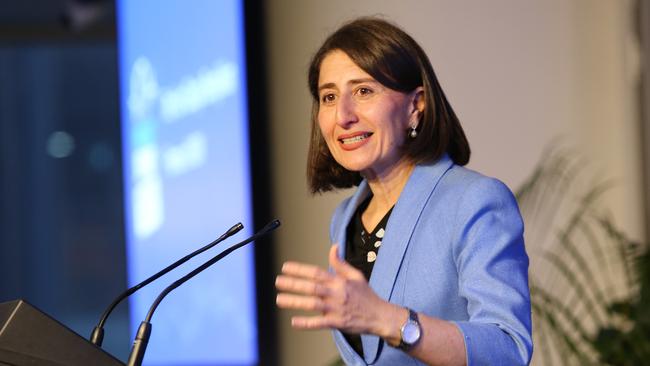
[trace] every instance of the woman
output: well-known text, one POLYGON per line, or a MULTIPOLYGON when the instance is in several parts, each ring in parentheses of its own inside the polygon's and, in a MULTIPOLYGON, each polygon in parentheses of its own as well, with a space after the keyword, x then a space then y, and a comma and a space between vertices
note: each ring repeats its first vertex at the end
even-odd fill
POLYGON ((378 18, 361 18, 345 25, 328 38, 313 58, 309 71, 309 86, 313 98, 312 137, 309 155, 308 178, 313 193, 358 185, 355 194, 340 204, 333 216, 330 229, 332 245, 329 257, 330 271, 306 264, 287 261, 276 281, 278 307, 315 311, 318 315, 292 317, 292 326, 299 329, 333 329, 335 342, 345 363, 349 365, 519 365, 529 363, 532 352, 530 302, 527 277, 528 261, 523 242, 523 224, 513 195, 502 183, 462 167, 470 158, 469 146, 459 122, 438 83, 427 56, 413 39, 396 26, 378 18))

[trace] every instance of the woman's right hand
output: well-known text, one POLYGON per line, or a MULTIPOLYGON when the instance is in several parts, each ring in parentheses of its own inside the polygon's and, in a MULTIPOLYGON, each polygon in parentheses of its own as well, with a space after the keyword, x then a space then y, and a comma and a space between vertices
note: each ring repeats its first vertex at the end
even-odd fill
POLYGON ((372 289, 361 272, 343 260, 339 259, 337 253, 338 245, 332 245, 329 255, 329 265, 333 269, 333 273, 314 265, 295 262, 285 262, 282 267, 282 273, 276 277, 276 288, 280 291, 275 301, 280 308, 313 311, 321 314, 310 316, 292 316, 292 327, 299 329, 319 329, 336 328, 348 333, 367 333, 379 335, 380 337, 399 340, 399 327, 405 321, 407 314, 404 309, 381 299, 372 289))

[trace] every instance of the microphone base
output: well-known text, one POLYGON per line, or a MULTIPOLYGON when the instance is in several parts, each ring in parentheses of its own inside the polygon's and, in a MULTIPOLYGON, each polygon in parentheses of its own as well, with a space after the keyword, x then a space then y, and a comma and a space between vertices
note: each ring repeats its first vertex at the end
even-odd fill
POLYGON ((104 329, 97 326, 95 326, 92 333, 90 338, 90 342, 99 347, 101 347, 103 342, 104 334, 104 329))
POLYGON ((151 333, 151 323, 143 321, 138 329, 128 361, 126 366, 141 366, 151 333))

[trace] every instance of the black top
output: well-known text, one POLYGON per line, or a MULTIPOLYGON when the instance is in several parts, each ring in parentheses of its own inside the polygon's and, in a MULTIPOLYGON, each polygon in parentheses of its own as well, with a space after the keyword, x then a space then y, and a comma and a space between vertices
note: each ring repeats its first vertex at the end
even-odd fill
MULTIPOLYGON (((346 243, 345 260, 364 274, 366 280, 369 280, 379 250, 384 236, 386 225, 392 211, 392 207, 373 230, 369 234, 365 229, 361 220, 361 216, 369 204, 371 197, 368 197, 357 209, 347 228, 346 237, 346 243)), ((359 334, 351 334, 343 332, 343 334, 348 342, 357 353, 363 357, 363 352, 361 338, 359 334)))

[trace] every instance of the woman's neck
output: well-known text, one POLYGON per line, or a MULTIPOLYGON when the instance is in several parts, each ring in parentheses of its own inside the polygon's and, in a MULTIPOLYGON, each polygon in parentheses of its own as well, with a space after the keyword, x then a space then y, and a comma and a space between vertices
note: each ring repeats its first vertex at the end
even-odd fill
POLYGON ((390 208, 394 206, 402 192, 414 168, 414 164, 404 158, 390 169, 380 174, 376 174, 369 172, 364 175, 373 194, 373 196, 366 210, 372 216, 380 215, 383 216, 390 208))

